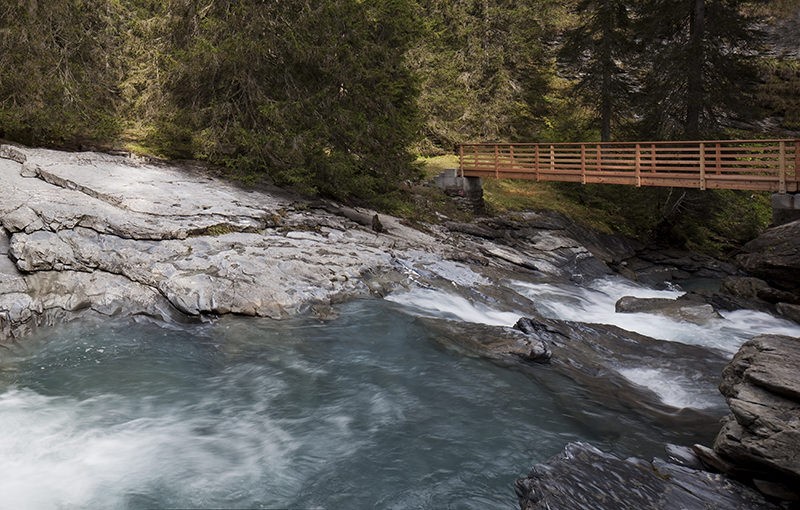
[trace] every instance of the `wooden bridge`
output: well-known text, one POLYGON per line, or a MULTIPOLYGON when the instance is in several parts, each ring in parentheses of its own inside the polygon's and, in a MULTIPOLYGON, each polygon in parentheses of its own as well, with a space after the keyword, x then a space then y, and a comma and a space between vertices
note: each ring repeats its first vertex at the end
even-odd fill
POLYGON ((800 140, 730 140, 691 142, 687 141, 576 143, 527 143, 511 144, 489 143, 465 144, 459 146, 460 177, 485 177, 505 179, 526 179, 540 181, 621 184, 637 186, 657 186, 705 189, 728 189, 793 193, 800 191, 800 140))

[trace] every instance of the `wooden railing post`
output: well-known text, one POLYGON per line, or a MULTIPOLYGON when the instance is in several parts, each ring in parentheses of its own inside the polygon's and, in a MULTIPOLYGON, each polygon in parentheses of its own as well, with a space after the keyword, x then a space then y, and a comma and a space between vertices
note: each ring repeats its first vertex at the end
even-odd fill
POLYGON ((794 172, 795 178, 797 185, 797 191, 800 192, 800 139, 796 139, 794 145, 795 152, 794 165, 794 172))
POLYGON ((699 147, 700 155, 699 153, 700 176, 700 190, 706 190, 705 160, 705 144, 700 142, 699 147))
POLYGON ((554 173, 555 169, 555 154, 554 145, 551 144, 549 153, 550 157, 550 163, 551 179, 552 177, 552 173, 554 173))
POLYGON ((650 147, 651 149, 651 162, 650 169, 652 173, 656 173, 656 144, 652 143, 650 147))
POLYGON ((510 158, 510 167, 512 171, 515 170, 514 150, 514 146, 510 144, 509 148, 510 158))
POLYGON ((538 143, 534 146, 535 152, 535 158, 534 162, 535 172, 535 179, 537 182, 540 181, 540 152, 539 145, 538 143))
POLYGON ((596 144, 596 159, 595 164, 597 172, 601 172, 602 171, 601 160, 602 156, 601 152, 601 148, 600 144, 596 144))
POLYGON ((787 193, 786 178, 786 173, 787 169, 786 160, 786 149, 784 141, 780 141, 779 144, 779 193, 787 193))
POLYGON ((636 187, 641 187, 641 147, 638 142, 635 146, 635 169, 636 187))
POLYGON ((585 144, 581 143, 580 145, 581 153, 581 168, 582 184, 587 184, 586 175, 586 157, 585 144))
POLYGON ((719 175, 721 174, 721 145, 720 143, 716 143, 716 174, 719 175))
POLYGON ((496 143, 494 146, 494 164, 495 178, 499 180, 499 147, 496 143))
POLYGON ((464 178, 464 147, 462 143, 460 146, 459 144, 459 164, 460 174, 461 178, 464 178))

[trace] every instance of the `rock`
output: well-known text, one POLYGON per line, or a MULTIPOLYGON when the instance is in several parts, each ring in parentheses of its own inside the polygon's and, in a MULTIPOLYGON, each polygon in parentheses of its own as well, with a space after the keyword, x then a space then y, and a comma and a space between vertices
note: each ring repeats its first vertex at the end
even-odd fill
POLYGON ((588 510, 610 509, 619 510, 671 510, 675 509, 698 510, 712 509, 723 510, 769 510, 779 508, 768 502, 758 493, 739 483, 719 475, 657 460, 650 462, 634 458, 622 459, 599 450, 586 443, 569 443, 562 452, 545 463, 535 466, 527 477, 516 480, 515 489, 521 510, 546 510, 555 509, 588 510))
POLYGON ((712 449, 706 446, 698 444, 692 445, 692 450, 697 456, 705 468, 728 475, 738 472, 736 466, 727 460, 722 458, 712 449))
MULTIPOLYGON (((57 309, 76 314, 81 303, 107 311, 116 307, 123 313, 151 310, 150 293, 161 295, 180 315, 194 316, 232 313, 282 318, 343 299, 385 293, 381 286, 413 281, 434 261, 463 260, 484 265, 486 271, 527 270, 560 277, 607 274, 610 270, 567 232, 568 221, 543 214, 523 214, 513 219, 485 219, 473 233, 459 233, 428 225, 425 232, 407 227, 394 217, 322 201, 308 202, 276 189, 244 190, 214 177, 198 165, 179 167, 96 153, 73 153, 5 146, 0 149, 0 275, 6 275, 0 287, 0 303, 5 305, 7 323, 34 323, 38 315, 57 309), (70 296, 66 285, 42 285, 35 275, 62 271, 74 280, 76 274, 114 275, 131 286, 132 292, 122 293, 120 299, 141 300, 124 306, 101 302, 92 292, 70 296), (503 232, 495 239, 473 236, 481 231, 503 232), (28 302, 18 295, 28 293, 28 302), (23 315, 19 306, 29 307, 23 315)), ((507 349, 517 360, 544 361, 548 356, 547 345, 519 336, 519 342, 507 349)))
POLYGON ((779 314, 784 317, 795 322, 800 323, 800 305, 795 304, 783 303, 779 303, 776 305, 776 309, 779 314))
POLYGON ((721 286, 722 290, 734 296, 753 299, 758 297, 759 292, 769 289, 769 284, 763 280, 758 278, 741 276, 729 276, 722 280, 721 286))
POLYGON ((736 258, 741 267, 749 273, 766 281, 769 285, 778 289, 790 292, 795 295, 800 295, 800 249, 798 249, 798 239, 800 239, 800 220, 769 229, 757 238, 744 246, 740 255, 736 258))
POLYGON ((742 469, 761 473, 757 478, 765 480, 792 480, 795 485, 800 482, 800 375, 797 368, 800 364, 800 339, 773 335, 763 335, 746 342, 723 371, 720 390, 726 398, 732 413, 715 440, 714 449, 719 455, 742 469))
MULTIPOLYGON (((719 429, 719 417, 724 408, 724 401, 714 389, 718 382, 718 375, 727 359, 720 353, 701 347, 654 339, 607 325, 555 320, 532 315, 518 321, 513 329, 441 320, 428 320, 428 327, 439 332, 439 341, 460 353, 484 357, 526 373, 540 385, 551 390, 554 395, 562 395, 564 377, 570 379, 578 389, 563 395, 563 405, 569 407, 576 398, 601 403, 606 412, 638 413, 645 422, 681 430, 692 430, 694 441, 703 436, 710 442, 719 429), (516 345, 545 347, 551 354, 547 368, 515 354, 516 345)), ((597 419, 587 416, 593 427, 597 427, 597 419)))
POLYGON ((632 275, 634 280, 653 286, 657 286, 665 282, 678 281, 689 279, 720 279, 737 273, 737 268, 732 264, 715 259, 711 257, 682 250, 670 249, 651 248, 638 251, 635 256, 625 259, 625 271, 632 275))
POLYGON ((692 448, 671 444, 667 444, 664 449, 668 455, 668 460, 672 463, 698 470, 703 470, 704 468, 703 462, 692 448))
POLYGON ((690 297, 686 299, 646 298, 640 298, 632 296, 624 296, 617 301, 615 308, 616 313, 651 313, 674 318, 695 324, 705 324, 714 319, 723 318, 712 305, 700 302, 690 297))

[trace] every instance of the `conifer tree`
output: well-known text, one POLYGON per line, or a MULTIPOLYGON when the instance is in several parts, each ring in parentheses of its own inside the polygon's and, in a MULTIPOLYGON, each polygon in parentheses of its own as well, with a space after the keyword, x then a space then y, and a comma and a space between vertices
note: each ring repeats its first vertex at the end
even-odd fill
POLYGON ((635 76, 630 68, 631 57, 634 50, 632 38, 631 13, 633 3, 629 0, 581 0, 576 6, 576 12, 581 20, 580 24, 568 33, 559 55, 559 61, 578 77, 575 90, 599 111, 601 141, 611 141, 613 121, 622 114, 628 114, 627 108, 633 88, 635 76))
POLYGON ((647 64, 647 71, 638 101, 642 112, 641 136, 660 138, 682 137, 692 139, 721 136, 727 120, 734 116, 748 115, 747 98, 756 82, 756 71, 751 58, 758 52, 760 37, 754 19, 747 16, 745 6, 750 3, 740 0, 647 0, 641 4, 638 32, 643 39, 642 61, 647 64))

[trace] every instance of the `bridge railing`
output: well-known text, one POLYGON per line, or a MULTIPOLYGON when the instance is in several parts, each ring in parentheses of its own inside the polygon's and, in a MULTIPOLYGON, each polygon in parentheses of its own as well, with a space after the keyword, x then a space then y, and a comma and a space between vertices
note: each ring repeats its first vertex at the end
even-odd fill
POLYGON ((465 144, 458 146, 461 176, 525 179, 540 181, 623 184, 638 186, 662 186, 707 189, 734 189, 791 193, 800 191, 800 140, 721 140, 694 142, 686 141, 579 143, 487 143, 465 144))

